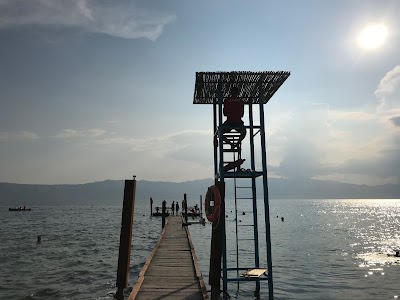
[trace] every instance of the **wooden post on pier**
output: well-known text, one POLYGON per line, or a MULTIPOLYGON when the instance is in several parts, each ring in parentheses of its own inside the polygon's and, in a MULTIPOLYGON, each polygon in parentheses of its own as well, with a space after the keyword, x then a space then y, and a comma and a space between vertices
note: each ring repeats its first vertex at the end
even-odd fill
POLYGON ((216 181, 216 186, 218 187, 221 197, 220 216, 212 225, 211 251, 210 256, 209 281, 211 288, 211 300, 219 300, 221 291, 220 287, 221 269, 221 262, 222 250, 223 244, 222 244, 224 232, 225 220, 225 183, 223 182, 216 181))
POLYGON ((150 216, 154 215, 153 214, 153 200, 151 196, 150 198, 150 216))
POLYGON ((132 232, 132 228, 134 216, 135 197, 136 189, 136 176, 133 176, 133 180, 125 180, 124 194, 122 215, 121 228, 120 238, 119 253, 118 261, 117 280, 117 291, 115 296, 117 300, 124 300, 123 291, 127 286, 129 272, 130 260, 131 248, 132 232))
POLYGON ((202 195, 200 195, 200 218, 204 217, 202 215, 202 195))
POLYGON ((185 224, 188 225, 188 210, 187 199, 187 195, 185 192, 184 196, 185 216, 185 224))
POLYGON ((162 229, 164 229, 166 220, 166 203, 165 199, 162 203, 162 229))

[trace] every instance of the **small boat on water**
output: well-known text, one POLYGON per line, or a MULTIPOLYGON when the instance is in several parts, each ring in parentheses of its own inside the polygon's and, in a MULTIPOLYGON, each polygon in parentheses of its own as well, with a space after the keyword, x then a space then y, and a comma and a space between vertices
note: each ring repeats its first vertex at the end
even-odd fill
MULTIPOLYGON (((198 207, 199 206, 195 206, 193 207, 188 207, 187 213, 188 217, 199 217, 200 215, 200 211, 198 207)), ((184 216, 186 215, 184 210, 182 213, 183 217, 184 216)))
MULTIPOLYGON (((152 216, 162 216, 162 207, 155 207, 156 211, 154 212, 152 212, 152 216)), ((167 208, 165 212, 166 216, 167 216, 171 215, 170 214, 168 209, 167 208)))
POLYGON ((29 208, 28 208, 24 206, 25 207, 21 207, 9 208, 9 211, 30 211, 33 209, 29 208))

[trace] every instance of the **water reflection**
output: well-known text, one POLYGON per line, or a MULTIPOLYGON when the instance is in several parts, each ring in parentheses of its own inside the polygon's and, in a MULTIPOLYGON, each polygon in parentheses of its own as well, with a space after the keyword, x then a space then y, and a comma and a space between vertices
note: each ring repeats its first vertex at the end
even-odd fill
MULTIPOLYGON (((398 286, 400 259, 386 254, 394 254, 394 250, 400 248, 400 237, 398 230, 400 223, 400 200, 385 199, 381 200, 359 199, 347 199, 343 200, 272 200, 270 204, 274 281, 275 299, 382 299, 391 298, 400 293, 398 286), (285 222, 281 222, 280 216, 285 217, 285 222)), ((240 254, 239 265, 251 264, 254 253, 252 241, 239 244, 240 254)), ((227 222, 228 252, 228 258, 235 265, 236 255, 234 229, 234 222, 227 222)), ((262 210, 259 209, 260 256, 264 264, 266 260, 265 244, 262 240, 265 233, 262 210)), ((204 277, 208 276, 208 262, 209 244, 203 244, 207 249, 198 255, 201 266, 204 277)), ((234 299, 251 299, 252 285, 241 285, 238 294, 232 295, 234 299)), ((193 227, 189 230, 197 231, 192 236, 209 233, 210 228, 206 227, 201 229, 193 227)), ((245 224, 252 221, 251 214, 240 215, 241 222, 245 224)), ((266 295, 267 287, 263 285, 261 298, 266 295)), ((252 230, 244 231, 244 236, 252 236, 252 230)), ((234 214, 227 209, 230 218, 234 221, 234 214)), ((236 286, 232 285, 229 291, 234 291, 236 286)), ((243 211, 250 207, 241 207, 243 211)))

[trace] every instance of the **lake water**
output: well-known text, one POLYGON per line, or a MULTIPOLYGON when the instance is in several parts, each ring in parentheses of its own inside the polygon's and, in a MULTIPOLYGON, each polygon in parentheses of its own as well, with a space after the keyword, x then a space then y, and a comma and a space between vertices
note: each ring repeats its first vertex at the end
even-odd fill
MULTIPOLYGON (((270 205, 274 292, 276 299, 400 299, 400 258, 387 256, 400 246, 400 200, 271 200, 270 205)), ((9 212, 7 207, 0 207, 0 299, 111 299, 115 289, 122 202, 120 206, 36 206, 29 212, 9 212), (37 235, 43 236, 41 243, 37 244, 37 235)), ((148 201, 136 201, 130 278, 129 282, 132 287, 140 270, 157 240, 161 230, 161 218, 150 218, 148 201)), ((211 224, 189 226, 202 273, 207 284, 211 228, 211 224)), ((231 266, 236 265, 233 201, 227 200, 227 217, 228 258, 231 266)), ((231 299, 254 299, 251 294, 255 283, 244 283, 237 289, 236 283, 228 286, 231 299)), ((244 268, 251 262, 253 247, 251 241, 242 241, 239 245, 240 252, 239 265, 244 268)), ((252 219, 249 207, 242 203, 237 210, 248 212, 239 216, 239 224, 248 224, 252 219)), ((263 265, 266 256, 265 243, 260 242, 260 257, 263 265)), ((263 214, 259 212, 259 230, 261 238, 265 232, 262 223, 263 214)), ((261 299, 266 299, 267 283, 261 283, 261 299)), ((249 236, 252 231, 241 230, 238 235, 249 236)))

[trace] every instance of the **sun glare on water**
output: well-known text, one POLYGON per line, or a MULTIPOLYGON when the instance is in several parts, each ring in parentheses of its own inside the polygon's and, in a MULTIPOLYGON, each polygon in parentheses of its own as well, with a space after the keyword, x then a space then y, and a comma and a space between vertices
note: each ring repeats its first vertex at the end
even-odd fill
POLYGON ((366 27, 360 32, 360 33, 358 37, 358 43, 361 48, 366 49, 376 49, 381 47, 385 42, 387 38, 388 34, 388 30, 386 26, 384 25, 370 25, 366 27))

